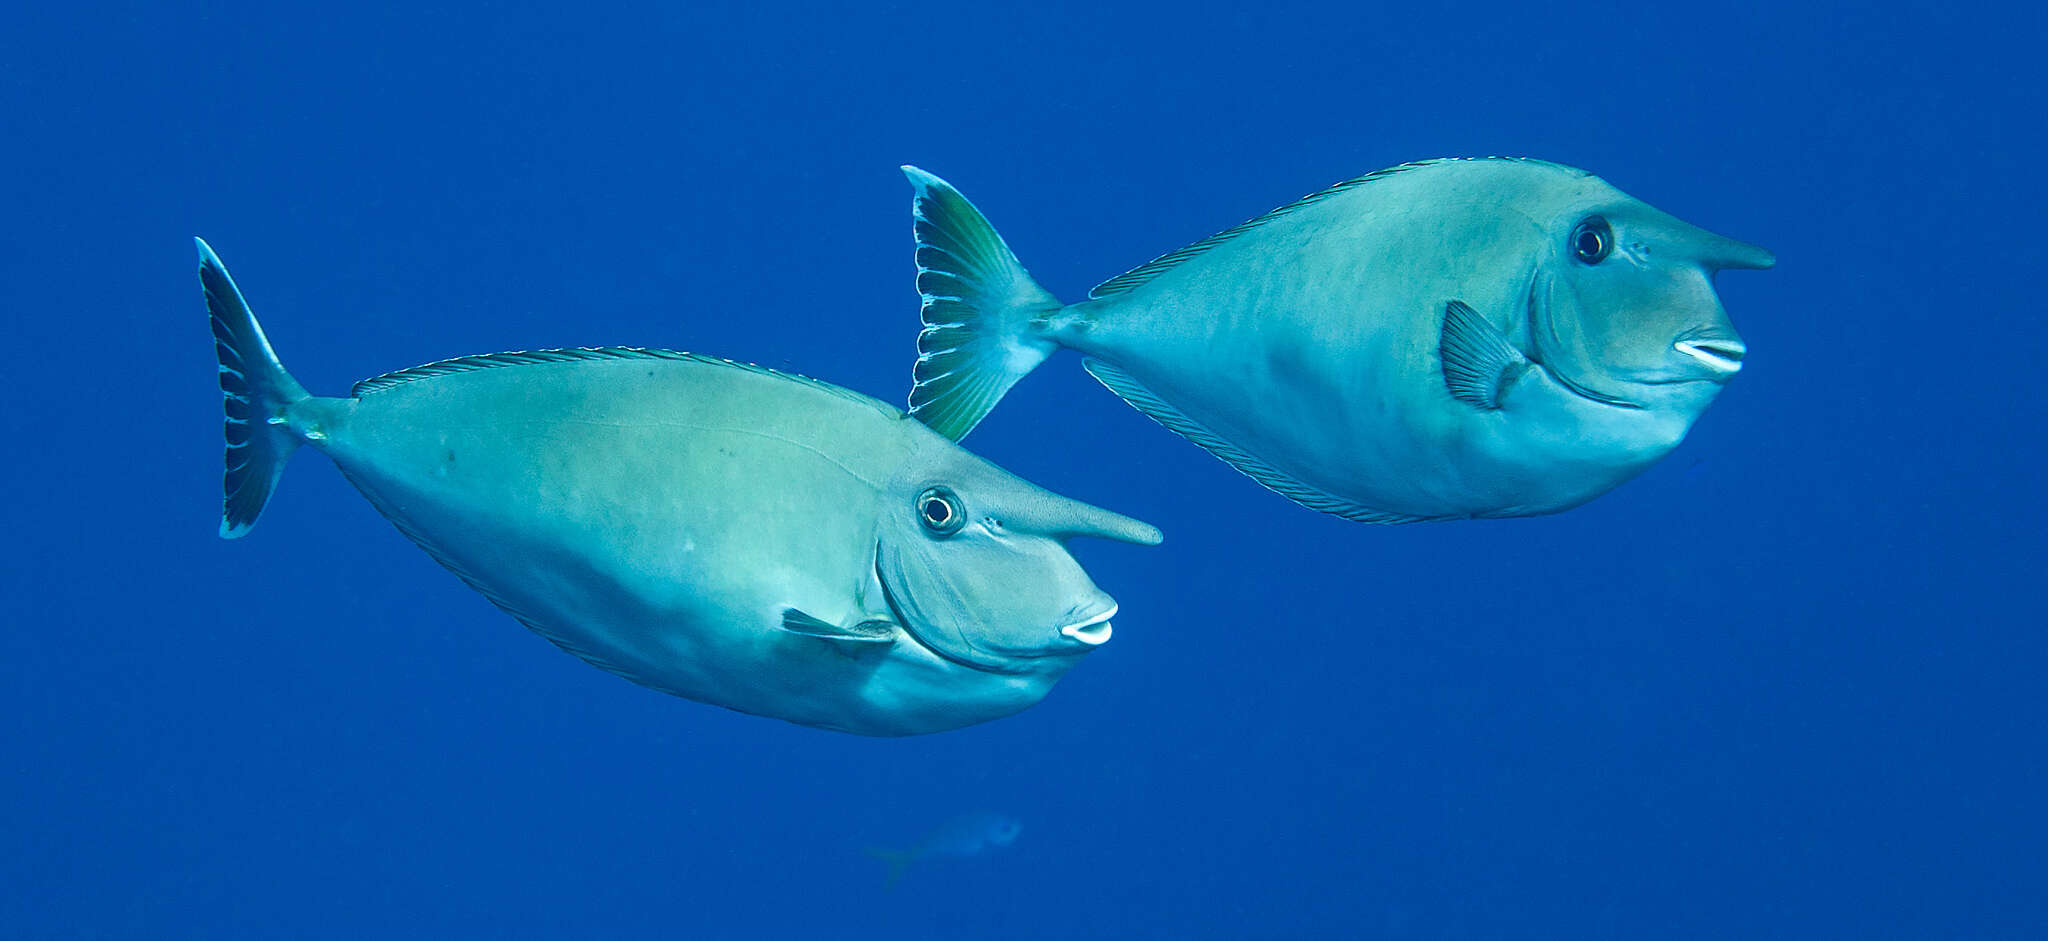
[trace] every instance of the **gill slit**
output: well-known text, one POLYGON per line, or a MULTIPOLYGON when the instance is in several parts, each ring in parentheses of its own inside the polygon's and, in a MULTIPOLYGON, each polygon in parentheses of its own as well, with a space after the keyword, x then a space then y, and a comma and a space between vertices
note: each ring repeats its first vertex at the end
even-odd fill
POLYGON ((1562 341, 1555 332, 1554 318, 1548 316, 1549 279, 1542 274, 1540 267, 1531 277, 1526 309, 1530 327, 1531 349, 1524 354, 1547 375, 1568 391, 1580 397, 1599 404, 1622 409, 1639 410, 1646 408, 1642 404, 1598 392, 1583 385, 1546 361, 1547 357, 1543 340, 1547 336, 1553 344, 1562 346, 1562 341))
MULTIPOLYGON (((1018 671, 1007 671, 967 661, 951 655, 924 641, 896 597, 889 579, 883 571, 881 540, 876 543, 875 572, 877 583, 881 586, 884 600, 892 615, 903 628, 903 633, 920 648, 930 653, 939 660, 981 672, 1005 675, 1018 671)), ((961 641, 972 649, 979 651, 962 631, 961 641)), ((937 578, 944 579, 943 573, 938 573, 937 578)))

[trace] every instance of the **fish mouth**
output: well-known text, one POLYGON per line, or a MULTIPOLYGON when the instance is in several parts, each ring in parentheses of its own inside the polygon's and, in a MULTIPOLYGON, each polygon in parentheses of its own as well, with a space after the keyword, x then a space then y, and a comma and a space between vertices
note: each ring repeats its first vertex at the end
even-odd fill
POLYGON ((1058 633, 1091 648, 1098 646, 1108 641, 1112 634, 1112 626, 1109 620, 1118 612, 1118 606, 1112 605, 1109 609, 1086 619, 1060 628, 1058 633))
POLYGON ((1681 338, 1672 345, 1675 351, 1692 359, 1713 379, 1724 380, 1741 370, 1747 347, 1737 339, 1703 338, 1681 338))

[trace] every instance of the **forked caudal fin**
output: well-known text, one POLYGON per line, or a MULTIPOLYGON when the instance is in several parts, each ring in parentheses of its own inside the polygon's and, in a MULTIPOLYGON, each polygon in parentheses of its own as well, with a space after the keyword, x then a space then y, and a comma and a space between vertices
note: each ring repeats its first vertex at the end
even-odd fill
POLYGON ((935 431, 955 441, 964 438, 1014 384, 1057 350, 1058 344, 1047 335, 1047 320, 1064 306, 1032 279, 997 232, 967 199, 946 182, 913 166, 901 168, 915 188, 913 207, 918 289, 922 300, 922 328, 908 412, 935 431))
POLYGON ((247 533, 260 515, 288 459, 302 439, 289 427, 286 410, 309 395, 284 369, 237 287, 216 255, 203 240, 195 239, 200 260, 199 273, 210 316, 218 363, 219 385, 224 399, 226 445, 223 508, 219 531, 222 538, 238 538, 247 533))

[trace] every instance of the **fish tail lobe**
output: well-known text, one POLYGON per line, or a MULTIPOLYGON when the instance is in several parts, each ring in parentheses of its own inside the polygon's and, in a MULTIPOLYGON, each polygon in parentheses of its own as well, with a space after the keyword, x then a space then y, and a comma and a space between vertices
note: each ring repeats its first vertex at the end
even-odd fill
POLYGON ((305 436, 292 425, 287 411, 310 397, 303 387, 284 369, 244 298, 213 250, 203 240, 195 239, 199 257, 199 274, 210 317, 225 415, 224 431, 226 440, 223 507, 219 530, 221 538, 236 539, 249 533, 275 488, 286 462, 305 436))
POLYGON ((935 431, 955 441, 965 438, 1012 386, 1058 350, 1053 323, 1065 306, 1032 278, 990 223, 963 195, 945 181, 916 167, 902 167, 914 188, 913 216, 922 322, 908 412, 935 431))
POLYGON ((866 850, 868 855, 882 861, 887 867, 885 888, 892 889, 897 885, 906 870, 918 858, 915 851, 876 847, 871 847, 866 850))

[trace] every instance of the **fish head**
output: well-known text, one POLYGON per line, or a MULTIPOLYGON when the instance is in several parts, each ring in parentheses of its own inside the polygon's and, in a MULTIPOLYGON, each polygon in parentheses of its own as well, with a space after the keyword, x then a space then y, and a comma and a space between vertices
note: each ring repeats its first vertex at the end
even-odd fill
POLYGON ((982 811, 963 814, 936 835, 931 841, 958 855, 965 855, 1008 846, 1015 842, 1022 830, 1022 823, 1008 814, 982 811))
POLYGON ((978 813, 968 817, 975 850, 1007 847, 1014 843, 1023 830, 1021 822, 1010 816, 998 813, 978 813))
POLYGON ((1550 188, 1541 210, 1531 215, 1538 243, 1527 298, 1530 357, 1573 392, 1611 406, 1701 411, 1741 368, 1747 349, 1716 294, 1713 277, 1721 270, 1770 268, 1775 260, 1769 251, 1706 231, 1660 211, 1585 173, 1550 188))
POLYGON ((875 570, 893 612, 912 638, 942 658, 973 668, 1005 674, 1062 668, 1109 639, 1117 602, 1094 584, 1066 544, 1075 537, 1096 537, 1143 545, 1159 544, 1161 536, 1156 527, 1041 489, 934 436, 926 449, 883 493, 875 570))
POLYGON ((990 842, 996 846, 1007 846, 1012 844, 1021 833, 1022 827, 1021 823, 1015 819, 1004 816, 996 816, 991 821, 987 832, 990 842))

